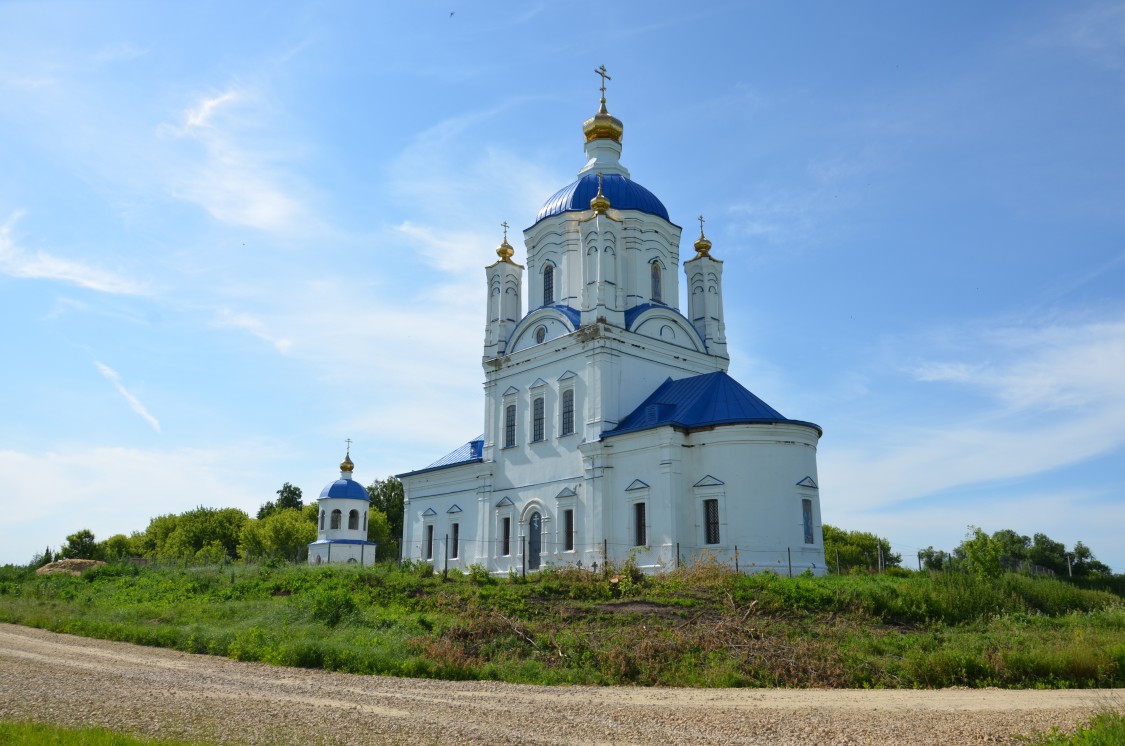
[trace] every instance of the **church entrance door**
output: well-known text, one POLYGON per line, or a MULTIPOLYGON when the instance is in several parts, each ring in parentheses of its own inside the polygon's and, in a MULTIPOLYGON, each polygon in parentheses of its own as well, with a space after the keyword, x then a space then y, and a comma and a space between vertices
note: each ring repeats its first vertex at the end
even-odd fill
POLYGON ((531 570, 536 570, 540 568, 542 540, 542 520, 539 512, 534 512, 531 516, 529 522, 528 551, 528 568, 531 570))

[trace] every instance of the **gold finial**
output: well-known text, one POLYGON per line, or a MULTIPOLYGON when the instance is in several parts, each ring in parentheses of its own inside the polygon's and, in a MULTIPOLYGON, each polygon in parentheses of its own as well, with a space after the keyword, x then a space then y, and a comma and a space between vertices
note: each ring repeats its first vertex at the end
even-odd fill
POLYGON ((340 471, 349 473, 354 471, 354 465, 350 458, 350 445, 352 441, 349 437, 347 440, 346 438, 347 448, 345 459, 340 464, 340 471))
POLYGON ((621 121, 608 113, 605 96, 606 80, 612 80, 603 64, 593 72, 601 76, 601 95, 599 111, 584 123, 583 128, 587 143, 597 139, 611 139, 620 143, 623 132, 623 125, 621 121))
POLYGON ((700 238, 695 242, 694 246, 697 252, 697 257, 709 257, 709 252, 712 246, 712 242, 705 237, 703 228, 704 222, 704 218, 702 214, 698 218, 700 225, 700 238))
POLYGON ((603 180, 603 176, 600 172, 597 174, 598 182, 598 190, 596 195, 590 200, 590 208, 599 214, 605 214, 611 205, 609 200, 603 193, 602 188, 603 180))
POLYGON ((504 231, 504 236, 502 244, 497 248, 496 252, 501 261, 512 263, 511 258, 514 254, 514 250, 507 240, 507 230, 509 226, 506 221, 501 223, 504 231))

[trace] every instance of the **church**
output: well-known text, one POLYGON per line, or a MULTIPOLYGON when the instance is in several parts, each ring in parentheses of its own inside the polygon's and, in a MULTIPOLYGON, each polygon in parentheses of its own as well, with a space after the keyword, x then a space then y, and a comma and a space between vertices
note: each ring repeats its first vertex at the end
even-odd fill
POLYGON ((606 110, 604 65, 600 109, 583 124, 586 162, 572 182, 547 199, 523 235, 527 258, 519 264, 505 231, 494 262, 485 268, 484 432, 425 467, 400 475, 406 497, 402 557, 456 570, 479 566, 492 573, 530 572, 548 566, 598 567, 630 560, 647 573, 665 570, 711 558, 746 572, 825 573, 816 455, 821 428, 813 423, 788 419, 730 377, 723 307, 722 267, 702 229, 683 268, 687 305, 680 310, 680 231, 657 196, 636 182, 621 161, 623 124, 606 110))

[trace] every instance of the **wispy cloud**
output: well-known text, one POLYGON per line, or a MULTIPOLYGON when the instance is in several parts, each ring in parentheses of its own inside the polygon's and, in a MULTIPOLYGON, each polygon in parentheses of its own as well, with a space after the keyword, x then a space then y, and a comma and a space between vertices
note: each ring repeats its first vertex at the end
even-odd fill
POLYGON ((1069 17, 1041 36, 1039 42, 1067 47, 1094 64, 1108 70, 1118 71, 1125 70, 1125 4, 1118 2, 1102 2, 1085 8, 1069 17))
MULTIPOLYGON (((928 385, 940 383, 963 391, 960 400, 976 402, 958 412, 945 411, 928 421, 894 421, 881 424, 883 434, 858 447, 825 451, 821 463, 827 482, 844 493, 851 508, 874 509, 960 487, 1028 477, 1080 463, 1125 448, 1125 380, 1119 372, 1125 367, 1125 318, 1118 316, 1095 320, 1070 320, 1041 325, 960 330, 961 358, 928 361, 903 369, 916 383, 912 396, 920 402, 937 395, 928 385)), ((915 339, 908 342, 914 349, 928 343, 915 339)))
POLYGON ((278 337, 268 332, 265 324, 261 319, 246 313, 235 312, 224 308, 218 311, 214 324, 215 326, 236 328, 244 330, 275 347, 282 354, 288 353, 293 345, 293 341, 288 338, 278 337))
POLYGON ((23 212, 16 212, 0 228, 0 273, 19 278, 59 281, 110 294, 145 295, 149 293, 144 286, 110 272, 84 263, 56 257, 44 252, 28 252, 19 247, 12 236, 12 230, 16 222, 23 216, 23 212))
POLYGON ((138 398, 134 395, 123 385, 117 372, 111 368, 95 360, 94 365, 104 377, 113 384, 116 389, 129 404, 131 409, 145 420, 156 432, 160 432, 161 428, 159 421, 153 416, 148 411, 138 398))
POLYGON ((300 223, 305 211, 304 205, 294 194, 295 190, 275 165, 281 156, 276 151, 269 154, 246 144, 240 134, 243 129, 254 126, 255 112, 250 105, 260 101, 247 89, 231 89, 215 95, 201 98, 184 112, 180 124, 163 124, 158 133, 202 149, 201 157, 193 153, 180 170, 168 174, 172 195, 197 204, 219 221, 277 233, 292 231, 300 223), (229 114, 235 106, 240 106, 241 119, 229 114))

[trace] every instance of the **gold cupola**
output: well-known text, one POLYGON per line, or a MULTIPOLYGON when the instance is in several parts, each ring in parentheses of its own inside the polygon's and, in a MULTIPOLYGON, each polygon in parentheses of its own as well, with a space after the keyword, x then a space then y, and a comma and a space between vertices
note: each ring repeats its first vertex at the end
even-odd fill
POLYGON ((701 214, 698 218, 700 225, 700 235, 698 240, 694 243, 694 247, 697 253, 695 258, 705 257, 715 259, 709 255, 712 247, 712 243, 704 234, 703 226, 704 218, 701 214))
POLYGON ((350 458, 350 447, 344 459, 340 464, 340 471, 343 473, 352 473, 354 470, 354 464, 350 458))
POLYGON ((514 249, 507 240, 507 233, 508 225, 505 220, 502 224, 504 231, 504 236, 501 244, 496 250, 496 252, 502 262, 506 262, 510 264, 514 264, 511 258, 514 254, 514 249))
POLYGON ((623 122, 610 114, 606 107, 605 88, 605 81, 611 79, 603 65, 594 72, 602 77, 600 107, 598 112, 592 117, 584 122, 583 131, 587 143, 597 139, 610 139, 620 144, 623 133, 623 122))
POLYGON ((598 183, 598 189, 597 194, 590 200, 590 208, 599 214, 605 214, 611 206, 609 199, 604 194, 602 189, 603 179, 603 174, 597 173, 598 183))

